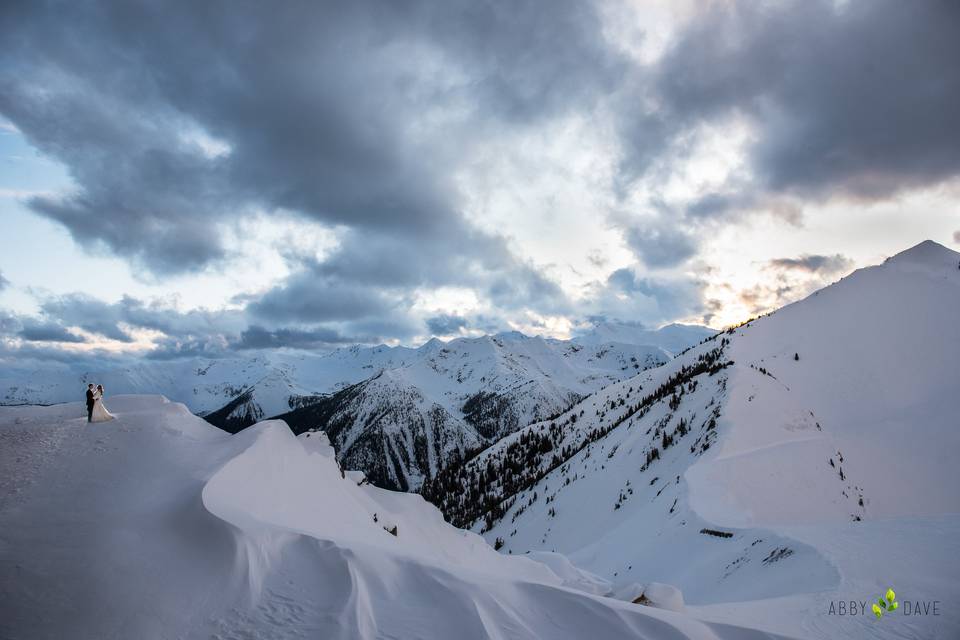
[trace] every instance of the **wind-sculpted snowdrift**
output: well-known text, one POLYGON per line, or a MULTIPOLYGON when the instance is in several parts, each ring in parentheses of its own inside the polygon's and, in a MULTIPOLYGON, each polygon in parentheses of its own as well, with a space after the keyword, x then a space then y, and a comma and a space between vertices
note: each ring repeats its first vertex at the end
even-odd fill
POLYGON ((324 434, 310 432, 295 439, 282 421, 260 423, 243 436, 252 441, 249 448, 226 464, 203 488, 203 502, 209 511, 234 526, 239 548, 243 551, 253 598, 276 592, 273 575, 298 570, 289 565, 292 556, 300 570, 320 564, 325 570, 306 573, 325 575, 327 598, 320 599, 315 610, 301 609, 306 627, 322 630, 321 637, 552 637, 739 637, 745 631, 710 627, 695 621, 615 600, 587 595, 609 592, 609 584, 557 558, 551 564, 565 565, 562 576, 541 562, 497 554, 480 536, 446 525, 438 511, 417 495, 383 490, 341 473, 324 434))
POLYGON ((323 434, 294 436, 282 421, 265 422, 231 437, 161 397, 111 397, 110 408, 119 418, 111 423, 86 425, 80 406, 0 408, 0 428, 5 446, 0 456, 4 471, 32 478, 0 500, 0 637, 7 638, 529 638, 769 638, 766 634, 597 595, 608 591, 608 584, 555 556, 541 557, 546 563, 496 553, 480 536, 446 525, 437 510, 416 495, 391 492, 365 484, 357 473, 341 472, 323 434))

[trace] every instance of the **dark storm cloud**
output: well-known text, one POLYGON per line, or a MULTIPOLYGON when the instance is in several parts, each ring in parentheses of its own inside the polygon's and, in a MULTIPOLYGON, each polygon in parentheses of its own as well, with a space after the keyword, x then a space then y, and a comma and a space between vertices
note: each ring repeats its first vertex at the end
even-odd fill
POLYGON ((335 330, 323 327, 308 329, 285 328, 269 329, 260 326, 252 325, 242 332, 238 341, 231 346, 237 349, 296 348, 303 349, 314 349, 347 344, 376 342, 378 338, 370 336, 344 336, 335 330))
POLYGON ((50 322, 44 322, 31 321, 24 322, 23 326, 17 334, 22 339, 33 342, 57 342, 82 343, 86 341, 83 337, 72 334, 64 327, 58 324, 50 322))
POLYGON ((659 282, 653 279, 638 276, 633 270, 627 268, 623 268, 615 271, 609 276, 607 281, 610 286, 624 293, 639 293, 646 296, 656 298, 658 293, 666 293, 670 286, 659 282))
POLYGON ((642 223, 628 225, 625 230, 625 237, 628 245, 642 262, 651 268, 671 267, 681 263, 695 254, 697 249, 697 243, 690 233, 685 230, 670 224, 669 220, 661 220, 652 224, 642 223))
MULTIPOLYGON (((197 271, 217 265, 234 250, 223 238, 245 216, 281 214, 335 228, 340 242, 321 262, 293 258, 293 274, 265 293, 247 297, 247 311, 182 314, 130 299, 112 305, 70 296, 43 306, 49 321, 129 342, 128 325, 166 333, 165 356, 241 348, 243 331, 264 328, 249 340, 306 341, 311 330, 389 339, 417 335, 425 322, 411 313, 416 288, 467 287, 492 304, 491 319, 526 308, 543 313, 583 313, 551 279, 494 233, 481 230, 465 218, 458 173, 484 142, 527 132, 573 112, 619 133, 621 170, 611 189, 624 196, 638 177, 666 185, 693 147, 699 128, 743 117, 753 126, 746 170, 716 192, 677 207, 650 202, 656 218, 616 221, 636 258, 652 269, 670 269, 693 257, 710 226, 728 223, 739 211, 765 209, 796 222, 801 208, 784 200, 824 199, 839 194, 871 199, 950 178, 960 171, 960 133, 954 108, 960 101, 958 14, 956 3, 878 0, 715 3, 678 32, 661 61, 646 67, 629 60, 607 41, 595 5, 574 0, 510 5, 491 2, 325 2, 276 5, 254 1, 69 3, 11 0, 0 7, 0 110, 39 151, 63 164, 76 184, 72 192, 30 200, 33 210, 64 225, 83 247, 116 253, 157 274, 197 271)), ((623 320, 631 313, 686 314, 702 305, 702 286, 690 279, 644 278, 631 271, 599 284, 590 303, 623 320), (613 292, 628 293, 647 306, 619 302, 613 292)))
POLYGON ((842 254, 829 255, 811 255, 807 254, 796 258, 780 258, 769 261, 771 267, 781 270, 795 270, 826 275, 832 274, 848 270, 853 266, 853 261, 842 254))
POLYGON ((682 128, 744 114, 758 129, 748 152, 755 180, 764 189, 816 197, 828 196, 838 191, 858 197, 880 198, 908 188, 937 183, 960 173, 960 129, 956 106, 960 101, 960 73, 955 62, 960 58, 960 4, 942 1, 856 0, 840 3, 829 0, 791 0, 774 4, 749 2, 715 3, 676 39, 658 69, 658 92, 682 128))
MULTIPOLYGON (((417 287, 465 286, 473 289, 499 307, 513 310, 532 307, 545 312, 556 312, 569 308, 569 301, 559 285, 534 265, 519 258, 510 251, 503 237, 444 221, 420 232, 401 231, 385 236, 378 233, 349 233, 333 253, 320 263, 307 262, 307 287, 318 289, 347 287, 352 298, 362 297, 372 302, 389 303, 394 310, 408 307, 411 301, 406 293, 417 287)), ((277 291, 278 298, 290 297, 280 292, 286 289, 299 290, 298 276, 294 276, 277 291)), ((275 302, 272 293, 263 299, 268 303, 275 302)), ((312 319, 297 315, 300 320, 312 319)), ((382 314, 386 308, 375 309, 382 314)))
POLYGON ((194 310, 183 312, 159 302, 149 303, 127 296, 115 303, 107 303, 85 294, 74 294, 51 297, 41 301, 41 318, 21 316, 0 310, 0 337, 17 338, 32 341, 57 341, 84 342, 83 338, 70 334, 66 327, 78 327, 101 336, 125 342, 132 342, 131 332, 140 328, 162 333, 155 341, 156 347, 146 355, 153 359, 170 359, 190 357, 225 357, 242 350, 267 348, 320 349, 355 343, 369 344, 384 341, 384 336, 405 339, 422 333, 422 322, 410 315, 408 305, 401 300, 375 296, 371 289, 354 289, 341 283, 330 289, 308 272, 287 281, 289 289, 278 288, 250 303, 247 309, 214 311, 194 310), (319 325, 320 318, 328 322, 319 325))
MULTIPOLYGON (((386 320, 372 319, 338 323, 334 326, 286 327, 267 327, 254 323, 248 325, 249 316, 244 312, 227 311, 215 312, 192 311, 185 312, 127 297, 116 303, 105 303, 81 294, 50 298, 41 305, 42 317, 22 316, 0 309, 0 357, 48 359, 55 348, 37 343, 87 343, 86 338, 69 333, 68 327, 77 326, 94 333, 126 342, 132 340, 120 324, 135 329, 152 329, 163 333, 144 357, 158 361, 192 357, 223 358, 251 349, 283 348, 298 349, 326 349, 348 344, 382 342, 380 335, 409 337, 416 334, 414 320, 400 316, 386 320)), ((107 352, 92 350, 82 354, 65 352, 53 359, 65 362, 92 362, 107 356, 107 352)), ((119 362, 122 358, 108 357, 119 362)))
POLYGON ((77 326, 86 331, 114 340, 125 342, 132 342, 132 337, 119 325, 124 319, 124 312, 121 304, 110 304, 84 294, 71 294, 50 299, 41 304, 41 309, 46 316, 53 318, 70 326, 77 326))
POLYGON ((79 365, 90 368, 111 365, 126 365, 133 364, 133 360, 127 356, 118 356, 114 353, 100 349, 86 350, 82 352, 65 350, 53 344, 41 342, 37 343, 25 342, 18 345, 12 345, 0 340, 0 362, 12 367, 21 366, 31 361, 50 362, 56 362, 66 365, 79 365))
POLYGON ((508 311, 531 307, 546 313, 565 313, 570 311, 571 303, 558 284, 531 264, 518 264, 509 272, 495 275, 486 286, 486 293, 495 306, 508 311))
POLYGON ((640 322, 649 326, 654 326, 680 318, 701 314, 703 310, 703 283, 696 279, 685 277, 650 277, 638 275, 633 269, 623 268, 612 272, 605 282, 599 284, 589 304, 594 311, 588 318, 601 318, 623 322, 640 322))
POLYGON ((425 319, 425 323, 431 334, 435 336, 440 335, 450 335, 458 333, 462 329, 466 328, 469 324, 467 319, 458 315, 442 314, 425 319))
MULTIPOLYGON (((88 342, 85 338, 71 333, 67 327, 72 323, 64 323, 58 318, 44 314, 44 318, 16 314, 0 308, 0 338, 17 338, 26 342, 43 343, 49 342, 80 343, 88 342)), ((27 348, 34 348, 28 345, 27 348)))
MULTIPOLYGON (((0 308, 0 344, 2 339, 19 338, 43 342, 48 341, 50 336, 66 334, 66 330, 61 326, 33 318, 21 316, 0 308)), ((75 336, 70 335, 68 341, 73 342, 78 341, 75 336)))
POLYGON ((47 318, 67 326, 77 326, 92 333, 123 342, 132 342, 127 326, 158 331, 177 339, 198 336, 214 335, 239 331, 245 324, 243 312, 237 311, 216 311, 194 310, 183 312, 158 304, 149 304, 127 295, 115 303, 107 303, 89 295, 76 293, 44 299, 40 306, 42 312, 47 318))
POLYGON ((294 321, 311 323, 315 322, 355 320, 375 316, 386 316, 401 309, 404 301, 372 288, 351 286, 336 279, 324 277, 309 269, 292 276, 284 281, 282 285, 272 289, 248 307, 250 313, 255 317, 278 322, 294 321))
POLYGON ((800 223, 804 204, 839 197, 878 201, 905 190, 937 184, 960 174, 960 122, 955 105, 960 104, 960 73, 955 62, 960 56, 960 4, 948 2, 901 2, 897 0, 789 0, 770 4, 739 0, 709 4, 678 32, 657 64, 638 70, 619 97, 615 112, 624 145, 617 185, 622 192, 639 178, 653 185, 667 183, 692 150, 702 127, 723 128, 740 119, 752 128, 745 150, 748 164, 717 191, 700 194, 687 204, 660 211, 659 236, 620 220, 614 221, 639 259, 650 267, 674 266, 697 251, 694 239, 751 212, 766 212, 795 224, 800 223))
POLYGON ((624 62, 604 45, 594 7, 580 2, 552 3, 549 12, 535 5, 512 7, 466 1, 442 3, 305 3, 276 8, 259 2, 185 3, 179 8, 166 3, 7 3, 1 32, 5 43, 0 110, 42 151, 64 162, 77 184, 77 192, 61 198, 35 198, 33 209, 66 225, 77 240, 138 259, 157 272, 193 270, 224 255, 216 224, 230 221, 247 208, 287 209, 322 222, 373 231, 432 229, 439 222, 450 233, 470 233, 471 227, 459 215, 456 190, 450 183, 450 164, 476 137, 504 127, 522 126, 589 103, 597 93, 611 90, 624 70, 624 62), (204 154, 190 130, 201 131, 226 145, 226 154, 204 154))
POLYGON ((361 286, 401 287, 434 286, 454 284, 474 284, 492 274, 520 269, 524 266, 509 250, 504 239, 463 224, 459 218, 439 218, 429 229, 393 229, 386 233, 375 230, 354 230, 345 234, 337 248, 320 263, 309 259, 302 261, 315 275, 361 286))

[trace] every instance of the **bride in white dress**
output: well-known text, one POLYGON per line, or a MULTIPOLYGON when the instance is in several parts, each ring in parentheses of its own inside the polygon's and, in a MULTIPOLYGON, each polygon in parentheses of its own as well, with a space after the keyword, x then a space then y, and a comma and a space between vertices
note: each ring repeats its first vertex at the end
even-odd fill
POLYGON ((103 402, 104 391, 102 385, 98 385, 96 390, 94 393, 94 404, 91 416, 91 422, 106 422, 114 419, 114 417, 106 408, 103 402))

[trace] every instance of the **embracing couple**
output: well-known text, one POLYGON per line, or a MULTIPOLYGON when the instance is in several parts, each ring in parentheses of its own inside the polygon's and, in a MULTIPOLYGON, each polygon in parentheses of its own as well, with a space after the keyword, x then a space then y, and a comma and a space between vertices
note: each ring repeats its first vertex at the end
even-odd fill
POLYGON ((104 394, 103 385, 96 385, 96 389, 92 383, 88 385, 86 393, 86 404, 88 416, 88 422, 105 422, 114 419, 114 416, 106 409, 102 399, 104 394))

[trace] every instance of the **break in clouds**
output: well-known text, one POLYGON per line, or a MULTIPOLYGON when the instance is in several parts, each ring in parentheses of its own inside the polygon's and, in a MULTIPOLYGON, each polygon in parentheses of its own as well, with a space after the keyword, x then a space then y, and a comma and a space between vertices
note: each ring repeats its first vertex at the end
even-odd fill
MULTIPOLYGON (((960 7, 950 2, 797 0, 774 3, 723 2, 681 21, 657 57, 645 59, 612 34, 611 21, 629 10, 612 2, 488 3, 369 2, 288 4, 281 11, 263 2, 117 2, 89 3, 5 2, 0 27, 5 52, 0 64, 0 113, 42 154, 63 164, 73 182, 70 190, 30 198, 30 210, 61 225, 85 248, 126 258, 143 277, 163 279, 222 269, 238 252, 234 239, 245 221, 280 219, 331 233, 336 241, 324 252, 289 250, 284 255, 288 274, 228 309, 183 312, 134 297, 108 304, 86 294, 42 297, 39 317, 0 316, 4 350, 52 358, 60 343, 82 343, 92 335, 129 343, 142 331, 154 336, 154 358, 278 347, 311 348, 501 328, 513 317, 605 318, 650 323, 712 317, 702 277, 692 268, 709 234, 747 216, 774 215, 801 224, 804 205, 841 199, 875 203, 955 178, 960 169, 960 74, 948 72, 960 57, 960 7), (552 131, 567 121, 588 122, 609 153, 595 209, 581 213, 579 224, 614 228, 633 261, 576 290, 563 286, 555 270, 523 254, 510 237, 467 209, 484 177, 475 158, 552 131), (701 134, 734 123, 747 129, 743 165, 718 184, 677 199, 657 188, 679 172, 701 134), (427 313, 417 307, 418 293, 445 288, 468 292, 486 310, 481 314, 427 313)), ((777 258, 769 269, 835 275, 851 265, 843 255, 777 258)), ((523 153, 511 163, 510 179, 518 186, 537 179, 537 154, 523 153)))

